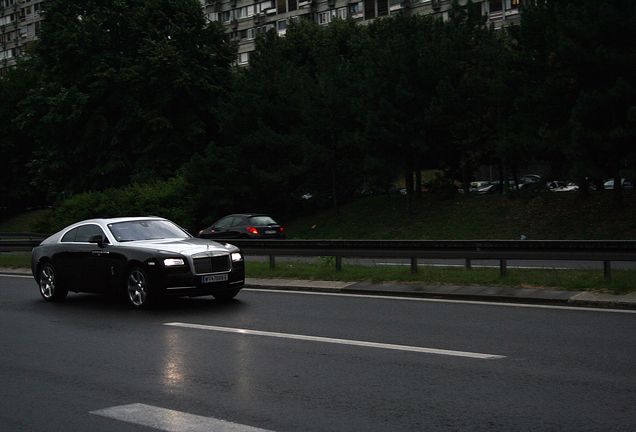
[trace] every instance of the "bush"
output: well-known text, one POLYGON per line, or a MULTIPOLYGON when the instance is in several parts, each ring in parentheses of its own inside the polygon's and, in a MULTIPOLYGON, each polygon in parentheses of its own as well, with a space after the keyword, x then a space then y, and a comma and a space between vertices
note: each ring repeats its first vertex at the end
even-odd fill
POLYGON ((146 216, 153 215, 167 218, 187 229, 194 227, 195 223, 185 191, 185 182, 180 176, 166 181, 159 181, 147 184, 135 184, 121 188, 111 189, 101 192, 88 192, 73 196, 63 201, 52 210, 36 227, 39 232, 53 233, 71 224, 82 220, 94 218, 146 216))

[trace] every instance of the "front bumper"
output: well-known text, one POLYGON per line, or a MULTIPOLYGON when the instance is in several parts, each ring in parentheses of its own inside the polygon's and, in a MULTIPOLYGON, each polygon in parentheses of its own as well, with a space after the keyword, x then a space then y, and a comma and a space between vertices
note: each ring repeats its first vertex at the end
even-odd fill
POLYGON ((244 287, 245 281, 245 274, 244 261, 238 263, 234 263, 233 268, 228 272, 204 274, 194 274, 188 269, 184 272, 168 272, 158 284, 165 296, 201 296, 212 295, 227 291, 234 291, 239 290, 244 287), (204 279, 207 276, 213 276, 207 279, 224 279, 227 274, 227 280, 213 280, 205 282, 204 279))

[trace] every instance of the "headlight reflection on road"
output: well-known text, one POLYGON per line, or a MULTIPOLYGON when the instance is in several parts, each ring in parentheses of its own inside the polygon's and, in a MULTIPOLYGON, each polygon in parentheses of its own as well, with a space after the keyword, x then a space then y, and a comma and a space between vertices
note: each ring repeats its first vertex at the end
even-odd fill
POLYGON ((163 358, 163 362, 161 370, 164 384, 171 387, 177 387, 181 388, 185 387, 185 367, 184 362, 186 355, 183 339, 178 331, 169 330, 164 333, 165 348, 163 358))
POLYGON ((230 385, 237 397, 246 402, 255 401, 258 382, 257 354, 253 338, 249 337, 230 338, 224 341, 211 337, 204 342, 186 337, 180 328, 167 327, 163 335, 163 351, 160 369, 162 383, 173 390, 186 392, 190 391, 190 382, 205 382, 211 385, 230 385), (207 365, 203 369, 195 365, 207 365))
POLYGON ((254 350, 254 344, 252 338, 246 337, 240 337, 233 340, 235 359, 235 376, 237 379, 238 389, 238 393, 244 402, 248 402, 255 401, 254 370, 257 368, 255 363, 256 357, 254 350))

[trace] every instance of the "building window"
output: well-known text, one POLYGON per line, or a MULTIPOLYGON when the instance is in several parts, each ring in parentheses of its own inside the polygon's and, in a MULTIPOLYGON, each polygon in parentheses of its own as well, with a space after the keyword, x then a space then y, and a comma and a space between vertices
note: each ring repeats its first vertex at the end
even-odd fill
POLYGON ((331 22, 331 11, 326 11, 328 12, 323 12, 318 14, 318 24, 327 24, 331 22))
POLYGON ((278 14, 283 14, 287 12, 287 4, 286 0, 277 0, 277 10, 278 14))
POLYGON ((388 0, 377 0, 377 6, 378 16, 387 16, 388 14, 389 9, 388 0))
POLYGON ((352 18, 357 19, 363 18, 364 3, 362 2, 357 2, 359 3, 355 3, 349 4, 349 14, 352 18))
POLYGON ((266 24, 265 26, 257 27, 255 30, 255 34, 256 36, 263 35, 269 31, 270 29, 274 29, 275 28, 274 24, 266 24))
POLYGON ((520 0, 505 0, 505 8, 507 11, 510 10, 518 10, 520 6, 520 0))
POLYGON ((239 53, 238 56, 238 64, 240 65, 244 65, 248 64, 249 60, 249 53, 245 52, 247 53, 239 53))
POLYGON ((502 0, 489 0, 489 10, 491 14, 494 13, 501 12, 503 11, 503 7, 502 0))
POLYGON ((245 18, 253 16, 255 13, 255 6, 253 5, 249 5, 251 6, 247 6, 237 9, 237 19, 245 18))
POLYGON ((221 22, 226 23, 232 21, 233 17, 233 10, 229 11, 226 11, 219 13, 220 19, 221 22))
POLYGON ((376 17, 375 4, 375 0, 364 0, 364 19, 366 20, 370 20, 375 18, 376 17))
POLYGON ((266 1, 258 4, 258 12, 263 12, 269 9, 273 9, 273 5, 272 1, 266 1))
POLYGON ((279 20, 277 23, 277 30, 279 35, 284 35, 286 34, 287 26, 287 20, 279 20))

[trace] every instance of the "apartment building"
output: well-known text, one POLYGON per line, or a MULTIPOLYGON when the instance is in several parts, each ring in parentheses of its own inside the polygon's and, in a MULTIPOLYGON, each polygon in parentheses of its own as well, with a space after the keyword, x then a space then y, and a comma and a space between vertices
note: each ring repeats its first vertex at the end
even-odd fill
MULTIPOLYGON (((294 20, 307 19, 327 26, 333 19, 350 17, 362 23, 381 17, 399 13, 435 15, 447 20, 452 0, 201 0, 205 15, 211 21, 220 21, 226 29, 231 40, 236 41, 238 45, 237 65, 241 66, 248 65, 249 55, 255 48, 254 41, 257 36, 274 28, 281 36, 285 34, 288 24, 294 20)), ((45 0, 0 0, 0 77, 9 68, 14 66, 19 58, 25 56, 25 48, 38 37, 44 9, 45 0)), ((477 12, 484 16, 497 28, 519 20, 519 9, 522 3, 532 0, 473 0, 477 7, 477 12)))
MULTIPOLYGON (((328 25, 333 19, 350 17, 355 20, 364 23, 374 19, 399 13, 433 15, 448 19, 452 0, 203 0, 205 13, 209 21, 219 21, 223 24, 231 39, 238 43, 237 65, 243 66, 248 64, 250 52, 254 51, 255 47, 254 41, 257 36, 273 29, 283 36, 290 22, 303 19, 312 20, 322 25, 328 25)), ((473 0, 478 13, 485 17, 496 29, 519 20, 520 6, 529 0, 473 0)))
POLYGON ((0 0, 0 77, 6 69, 14 66, 19 58, 24 57, 26 47, 37 38, 40 28, 41 20, 44 18, 42 13, 44 0, 0 0))

